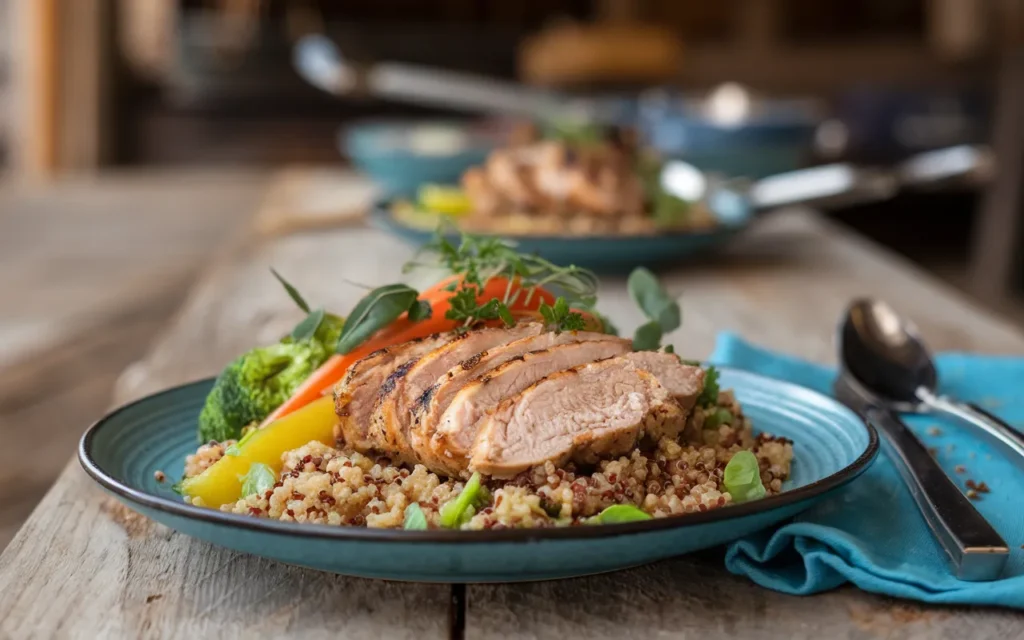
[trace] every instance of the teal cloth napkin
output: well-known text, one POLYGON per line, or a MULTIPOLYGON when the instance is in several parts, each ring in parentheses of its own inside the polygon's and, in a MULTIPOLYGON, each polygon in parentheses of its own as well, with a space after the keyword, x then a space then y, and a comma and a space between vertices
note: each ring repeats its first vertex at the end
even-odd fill
MULTIPOLYGON (((850 582, 867 591, 934 603, 989 605, 1024 608, 1024 471, 1012 465, 1001 451, 976 438, 969 428, 927 416, 907 416, 906 421, 928 447, 934 447, 941 466, 963 488, 969 478, 990 488, 975 505, 1009 544, 1011 554, 1002 578, 991 582, 964 582, 952 576, 943 551, 933 537, 896 470, 883 452, 862 476, 781 527, 750 536, 727 547, 726 568, 765 587, 796 595, 817 593, 850 582)), ((962 400, 976 402, 1018 428, 1024 423, 1024 359, 943 352, 936 357, 942 391, 962 400)), ((722 333, 709 361, 787 380, 830 395, 836 371, 754 346, 733 334, 722 333)))

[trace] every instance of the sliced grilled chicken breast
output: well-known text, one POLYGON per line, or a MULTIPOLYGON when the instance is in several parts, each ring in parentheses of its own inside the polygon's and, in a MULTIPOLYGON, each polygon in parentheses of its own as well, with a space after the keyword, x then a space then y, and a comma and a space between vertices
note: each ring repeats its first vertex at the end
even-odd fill
POLYGON ((390 374, 379 394, 371 418, 370 439, 382 443, 384 451, 404 462, 415 463, 421 462, 420 457, 412 449, 409 439, 409 428, 412 421, 412 408, 426 389, 434 384, 438 378, 454 366, 478 353, 521 338, 542 333, 544 327, 539 323, 521 323, 509 328, 488 328, 467 332, 397 368, 390 374))
POLYGON ((616 357, 584 365, 551 375, 504 401, 484 420, 472 450, 469 470, 497 477, 510 477, 550 460, 558 467, 571 460, 588 463, 604 458, 627 453, 635 447, 644 435, 655 437, 677 434, 683 427, 685 415, 666 388, 651 374, 639 368, 626 357, 616 357))
POLYGON ((336 385, 334 392, 335 409, 340 419, 341 431, 348 446, 359 451, 379 450, 379 443, 370 437, 369 428, 371 415, 379 392, 393 372, 454 338, 453 333, 438 334, 385 348, 372 353, 353 364, 342 381, 336 385))
POLYGON ((561 345, 545 350, 528 353, 507 362, 488 374, 465 385, 457 394, 441 418, 431 444, 437 459, 441 460, 447 473, 456 474, 466 469, 466 459, 476 439, 479 428, 488 411, 492 410, 502 401, 515 395, 549 375, 598 360, 628 353, 631 347, 627 340, 598 340, 561 345))
POLYGON ((640 368, 654 375, 676 400, 683 410, 689 412, 693 407, 698 396, 703 392, 705 371, 697 366, 683 364, 677 355, 668 353, 648 351, 630 353, 627 358, 640 368))
POLYGON ((412 423, 410 429, 410 443, 425 464, 432 467, 446 467, 444 461, 429 444, 435 432, 443 414, 457 394, 468 382, 490 372, 506 362, 531 352, 543 350, 561 345, 589 341, 615 341, 624 342, 620 338, 595 332, 573 331, 552 332, 548 331, 537 335, 531 335, 479 353, 453 367, 443 374, 417 398, 412 410, 412 423))

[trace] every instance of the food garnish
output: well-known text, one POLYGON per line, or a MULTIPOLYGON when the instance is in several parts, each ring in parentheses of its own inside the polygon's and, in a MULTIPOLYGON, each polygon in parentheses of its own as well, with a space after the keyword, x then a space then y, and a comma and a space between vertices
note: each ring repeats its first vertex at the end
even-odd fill
POLYGON ((276 481, 277 477, 274 471, 268 465, 258 462, 253 462, 242 480, 241 497, 246 497, 255 494, 261 494, 272 488, 276 481))
POLYGON ((458 528, 470 520, 475 513, 475 505, 480 501, 484 494, 484 490, 481 484, 481 478, 479 473, 474 473, 470 478, 459 495, 445 503, 440 510, 440 518, 441 526, 445 528, 458 528))
POLYGON ((588 518, 583 521, 587 524, 612 524, 639 521, 648 520, 652 519, 652 516, 635 506, 630 504, 618 504, 607 507, 595 516, 588 518))
POLYGON ((263 463, 276 474, 280 472, 283 453, 315 441, 330 445, 334 443, 333 431, 338 419, 334 411, 334 403, 332 397, 323 397, 303 408, 262 428, 253 431, 237 444, 235 455, 226 455, 197 476, 183 480, 176 489, 188 498, 199 498, 204 506, 218 508, 224 504, 235 502, 242 496, 243 482, 253 463, 263 463))
POLYGON ((719 385, 719 371, 712 365, 708 365, 705 369, 704 387, 702 393, 697 399, 697 406, 704 407, 711 407, 717 404, 720 390, 719 385))
POLYGON ((761 480, 759 464, 757 457, 751 451, 743 450, 734 454, 725 467, 723 481, 726 489, 732 497, 734 502, 740 503, 763 498, 766 494, 766 490, 761 480))
POLYGON ((678 328, 681 323, 681 313, 678 301, 670 296, 652 272, 642 266, 632 271, 627 281, 627 289, 632 299, 649 321, 636 330, 633 341, 634 349, 638 351, 649 350, 657 350, 660 346, 663 335, 678 328))
POLYGON ((418 503, 414 502, 407 506, 404 513, 403 529, 408 530, 424 530, 428 529, 428 523, 425 515, 422 509, 418 503))

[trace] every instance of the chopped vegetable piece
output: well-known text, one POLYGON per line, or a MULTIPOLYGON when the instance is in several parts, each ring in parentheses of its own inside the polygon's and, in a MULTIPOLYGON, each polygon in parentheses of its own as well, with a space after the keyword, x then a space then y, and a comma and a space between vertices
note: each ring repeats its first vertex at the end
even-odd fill
POLYGON ((258 462, 253 462, 247 472, 242 479, 241 497, 247 497, 254 494, 261 494, 271 489, 277 480, 277 476, 271 468, 265 464, 258 462))
POLYGON ((425 209, 437 213, 454 216, 463 215, 472 211, 472 202, 463 190, 457 187, 433 184, 426 184, 421 187, 418 194, 418 202, 425 209))
POLYGON ((207 398, 198 420, 198 437, 200 441, 224 441, 238 438, 245 426, 262 421, 289 398, 330 356, 322 341, 314 339, 281 343, 253 349, 230 363, 220 374, 207 398))
POLYGON ((583 521, 587 524, 611 524, 647 520, 652 519, 652 516, 633 505, 627 504, 620 504, 616 505, 611 505, 598 514, 583 521))
POLYGON ((758 458, 751 452, 744 450, 736 453, 729 461, 725 468, 723 481, 726 488, 732 497, 734 502, 740 503, 762 498, 767 494, 761 480, 758 458))
POLYGON ((458 528, 467 522, 475 513, 474 505, 479 499, 482 493, 480 474, 474 473, 464 487, 460 494, 443 505, 440 512, 441 525, 446 528, 458 528))
POLYGON ((705 369, 704 389, 696 401, 698 406, 705 407, 713 406, 717 404, 720 390, 718 381, 719 379, 719 372, 714 366, 710 365, 705 369))
POLYGON ((727 409, 723 408, 717 408, 715 411, 706 417, 702 427, 707 429, 716 428, 722 425, 731 425, 736 417, 727 409))
POLYGON ((183 480, 180 487, 183 494, 192 498, 200 498, 205 506, 213 508, 236 501, 242 497, 242 478, 247 474, 252 464, 257 462, 267 465, 275 474, 280 471, 282 463, 281 455, 315 440, 332 446, 334 442, 334 428, 338 421, 334 411, 333 397, 323 397, 304 408, 253 432, 239 447, 239 455, 223 457, 199 475, 183 480))
POLYGON ((422 509, 418 503, 413 502, 406 507, 404 514, 404 519, 403 528, 407 530, 424 530, 428 529, 428 523, 425 515, 422 509))

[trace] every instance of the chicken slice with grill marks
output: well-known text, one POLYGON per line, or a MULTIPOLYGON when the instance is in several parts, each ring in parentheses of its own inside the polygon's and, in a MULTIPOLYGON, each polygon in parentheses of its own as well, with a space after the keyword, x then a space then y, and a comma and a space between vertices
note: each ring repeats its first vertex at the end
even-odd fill
POLYGON ((436 348, 449 342, 455 334, 437 334, 377 350, 356 362, 350 367, 342 381, 337 384, 334 390, 335 410, 340 419, 340 430, 346 445, 360 452, 379 450, 379 443, 371 438, 369 432, 371 414, 379 391, 393 372, 436 348))
POLYGON ((600 341, 626 343, 623 339, 602 333, 578 331, 565 331, 559 332, 547 331, 536 335, 531 335, 487 350, 459 363, 440 376, 417 399, 413 406, 410 433, 410 442, 413 449, 427 466, 438 469, 447 469, 450 463, 431 446, 431 441, 443 414, 457 394, 467 383, 489 373, 508 361, 524 356, 531 352, 544 350, 561 345, 592 341, 600 341))
POLYGON ((601 459, 629 453, 645 435, 657 440, 661 435, 678 435, 685 422, 685 413, 655 376, 639 368, 626 357, 614 357, 553 374, 500 403, 483 421, 472 450, 469 470, 496 477, 507 478, 549 461, 560 467, 571 460, 583 463, 593 463, 601 459))
POLYGON ((413 464, 423 462, 417 452, 412 449, 409 438, 409 430, 412 420, 412 410, 418 398, 442 375, 460 362, 478 353, 521 338, 542 333, 544 329, 541 323, 521 323, 509 328, 486 328, 467 332, 431 351, 421 354, 418 359, 408 361, 396 369, 389 375, 377 397, 371 418, 370 439, 381 444, 383 450, 398 460, 413 464))
POLYGON ((482 422, 488 413, 504 400, 517 394, 546 376, 597 360, 629 353, 631 346, 627 340, 613 339, 580 342, 556 346, 546 350, 532 352, 516 357, 483 376, 466 384, 455 396, 443 414, 431 442, 435 460, 439 460, 449 475, 462 475, 466 469, 468 457, 482 422))

